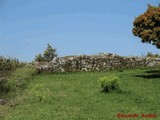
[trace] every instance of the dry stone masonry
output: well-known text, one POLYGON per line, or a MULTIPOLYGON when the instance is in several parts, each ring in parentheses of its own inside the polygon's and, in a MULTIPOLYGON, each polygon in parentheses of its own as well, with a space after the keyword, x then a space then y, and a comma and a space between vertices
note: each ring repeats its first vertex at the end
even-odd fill
POLYGON ((56 73, 61 72, 66 72, 85 71, 102 71, 122 69, 128 69, 140 67, 155 67, 160 66, 160 60, 159 58, 141 57, 134 57, 132 56, 128 57, 124 57, 114 54, 110 54, 110 53, 108 54, 102 54, 89 56, 85 55, 73 56, 69 56, 57 58, 54 58, 51 62, 47 63, 47 62, 40 63, 36 62, 35 64, 39 73, 44 72, 56 73))

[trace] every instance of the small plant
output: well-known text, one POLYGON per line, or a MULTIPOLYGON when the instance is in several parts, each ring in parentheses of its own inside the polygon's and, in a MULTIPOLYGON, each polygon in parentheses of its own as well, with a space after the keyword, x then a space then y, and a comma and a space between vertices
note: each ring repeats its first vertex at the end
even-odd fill
POLYGON ((46 99, 48 92, 49 94, 49 89, 48 89, 42 84, 36 84, 34 88, 30 91, 33 95, 37 97, 39 102, 44 102, 45 98, 46 99))
POLYGON ((99 78, 98 82, 100 82, 102 89, 103 92, 108 92, 114 90, 118 90, 119 88, 120 82, 118 78, 118 77, 111 75, 109 76, 104 76, 99 78))

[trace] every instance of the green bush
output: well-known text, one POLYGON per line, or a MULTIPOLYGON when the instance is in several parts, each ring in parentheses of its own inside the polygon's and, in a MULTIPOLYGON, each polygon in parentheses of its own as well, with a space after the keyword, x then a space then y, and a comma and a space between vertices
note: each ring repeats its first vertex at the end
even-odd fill
POLYGON ((40 62, 44 62, 45 61, 44 57, 40 54, 38 54, 37 56, 36 54, 35 61, 40 62))
POLYGON ((0 74, 2 77, 4 73, 5 74, 16 69, 16 68, 21 67, 25 65, 25 63, 19 62, 18 59, 10 58, 6 58, 2 56, 0 56, 0 74))
POLYGON ((0 91, 0 93, 4 93, 12 91, 12 92, 20 88, 20 89, 24 89, 29 81, 29 79, 30 81, 35 73, 36 75, 34 66, 26 66, 24 67, 18 68, 12 73, 11 74, 6 83, 1 86, 2 87, 4 88, 0 91))
POLYGON ((20 63, 18 59, 10 58, 6 58, 2 56, 0 56, 0 93, 5 93, 10 91, 10 88, 13 88, 13 84, 15 83, 14 81, 9 79, 9 78, 13 72, 17 69, 22 67, 26 65, 26 63, 21 62, 20 63))
POLYGON ((118 85, 120 85, 120 81, 119 81, 118 77, 111 75, 110 76, 106 76, 100 77, 98 81, 101 85, 103 93, 104 92, 108 92, 114 90, 118 90, 120 86, 118 85))

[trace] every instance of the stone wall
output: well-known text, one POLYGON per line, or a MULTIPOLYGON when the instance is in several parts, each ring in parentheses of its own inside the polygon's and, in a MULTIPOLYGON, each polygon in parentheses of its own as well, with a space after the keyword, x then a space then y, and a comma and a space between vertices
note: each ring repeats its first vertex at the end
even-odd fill
POLYGON ((49 72, 54 73, 61 72, 65 72, 84 71, 104 71, 111 70, 124 69, 128 69, 140 67, 156 67, 160 65, 160 60, 159 58, 141 57, 123 57, 118 55, 112 54, 102 54, 100 55, 95 55, 89 56, 85 55, 75 56, 69 56, 57 58, 55 58, 49 63, 35 63, 35 64, 37 67, 38 72, 49 72))

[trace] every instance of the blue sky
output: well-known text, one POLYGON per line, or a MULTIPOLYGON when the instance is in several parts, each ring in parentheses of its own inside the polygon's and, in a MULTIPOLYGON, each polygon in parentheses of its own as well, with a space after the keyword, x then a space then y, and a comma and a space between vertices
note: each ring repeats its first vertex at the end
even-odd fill
POLYGON ((100 52, 113 53, 125 56, 132 55, 143 55, 149 52, 155 53, 159 53, 159 51, 156 47, 149 44, 145 44, 141 43, 140 38, 135 37, 132 33, 133 21, 135 17, 145 12, 147 8, 147 4, 158 5, 159 0, 0 0, 0 55, 5 56, 13 57, 17 58, 22 61, 32 61, 36 55, 43 52, 47 46, 47 43, 50 43, 56 49, 59 56, 73 55, 82 54, 97 54, 100 52))

